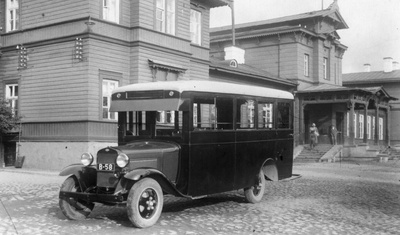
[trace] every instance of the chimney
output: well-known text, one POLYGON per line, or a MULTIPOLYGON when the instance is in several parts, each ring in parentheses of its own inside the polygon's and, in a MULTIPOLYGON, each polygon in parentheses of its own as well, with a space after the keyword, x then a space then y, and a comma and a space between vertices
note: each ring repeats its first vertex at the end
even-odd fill
POLYGON ((393 70, 393 58, 389 57, 385 57, 384 60, 384 72, 387 73, 392 72, 393 70))
POLYGON ((364 72, 370 72, 371 70, 371 65, 367 63, 363 65, 364 67, 364 72))
POLYGON ((238 47, 232 46, 231 47, 227 47, 224 49, 225 53, 225 57, 224 60, 236 60, 238 64, 244 64, 245 62, 245 57, 244 59, 245 54, 245 50, 242 49, 238 47))
POLYGON ((391 66, 393 66, 393 70, 399 70, 400 68, 399 62, 395 61, 393 61, 393 65, 391 66))

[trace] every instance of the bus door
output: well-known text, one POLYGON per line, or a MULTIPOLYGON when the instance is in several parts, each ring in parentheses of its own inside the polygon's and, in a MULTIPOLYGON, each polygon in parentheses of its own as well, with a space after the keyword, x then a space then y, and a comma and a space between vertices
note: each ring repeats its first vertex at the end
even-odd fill
POLYGON ((195 98, 193 106, 193 130, 190 137, 190 151, 189 195, 196 196, 228 191, 234 188, 235 165, 235 132, 233 129, 233 99, 217 98, 195 98))

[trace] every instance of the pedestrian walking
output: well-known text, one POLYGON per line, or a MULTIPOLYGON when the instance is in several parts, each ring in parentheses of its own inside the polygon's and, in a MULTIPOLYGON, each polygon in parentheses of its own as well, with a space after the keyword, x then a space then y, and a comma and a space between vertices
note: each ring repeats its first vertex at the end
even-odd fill
POLYGON ((318 128, 317 128, 315 123, 313 123, 312 126, 311 126, 309 131, 310 135, 310 149, 314 149, 314 148, 318 143, 318 138, 319 134, 318 132, 318 128))

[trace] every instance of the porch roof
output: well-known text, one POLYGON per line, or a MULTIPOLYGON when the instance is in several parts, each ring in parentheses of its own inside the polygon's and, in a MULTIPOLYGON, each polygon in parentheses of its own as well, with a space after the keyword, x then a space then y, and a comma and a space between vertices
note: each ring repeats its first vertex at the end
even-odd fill
POLYGON ((391 96, 386 92, 384 88, 380 86, 372 87, 364 87, 360 88, 356 87, 347 87, 329 84, 320 84, 318 85, 309 87, 299 91, 296 91, 297 94, 321 93, 332 92, 332 93, 339 92, 359 92, 368 93, 381 97, 383 96, 389 100, 399 100, 396 98, 391 96))

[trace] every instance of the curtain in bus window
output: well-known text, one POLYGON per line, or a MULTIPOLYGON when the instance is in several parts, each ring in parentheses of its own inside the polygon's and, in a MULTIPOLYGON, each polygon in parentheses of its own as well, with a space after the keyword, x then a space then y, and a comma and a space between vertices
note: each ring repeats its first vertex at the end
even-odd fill
POLYGON ((285 129, 290 127, 290 103, 279 102, 278 105, 277 120, 278 124, 278 128, 285 129))
POLYGON ((274 128, 273 114, 274 106, 273 102, 258 102, 258 128, 266 128, 270 129, 274 128))
POLYGON ((254 112, 254 101, 252 100, 243 100, 241 99, 237 101, 237 128, 239 129, 243 129, 254 128, 255 117, 254 112))

